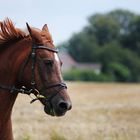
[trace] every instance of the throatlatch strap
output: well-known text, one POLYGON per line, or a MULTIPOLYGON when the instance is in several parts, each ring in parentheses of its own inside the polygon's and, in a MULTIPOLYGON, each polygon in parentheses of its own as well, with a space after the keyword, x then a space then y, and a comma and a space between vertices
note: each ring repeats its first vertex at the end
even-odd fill
POLYGON ((6 90, 11 92, 10 93, 16 92, 19 93, 26 94, 30 95, 32 93, 31 90, 27 90, 23 85, 23 87, 19 89, 14 86, 10 87, 11 86, 0 85, 0 89, 6 90))

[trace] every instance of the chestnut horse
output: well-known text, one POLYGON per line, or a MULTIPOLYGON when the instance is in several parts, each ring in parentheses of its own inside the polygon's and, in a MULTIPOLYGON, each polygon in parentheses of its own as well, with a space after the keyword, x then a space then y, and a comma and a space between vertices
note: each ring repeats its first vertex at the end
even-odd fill
POLYGON ((31 27, 27 23, 27 28, 29 32, 28 36, 23 30, 22 32, 19 28, 15 28, 11 20, 7 19, 0 23, 0 140, 13 140, 12 130, 11 115, 12 109, 18 93, 28 94, 27 95, 33 94, 37 97, 31 102, 38 100, 42 103, 44 107, 44 111, 48 114, 54 116, 60 116, 64 115, 67 111, 71 109, 71 102, 69 97, 67 93, 67 87, 62 78, 61 73, 61 67, 62 63, 57 54, 58 50, 54 47, 52 39, 47 27, 46 23, 41 30, 31 27))

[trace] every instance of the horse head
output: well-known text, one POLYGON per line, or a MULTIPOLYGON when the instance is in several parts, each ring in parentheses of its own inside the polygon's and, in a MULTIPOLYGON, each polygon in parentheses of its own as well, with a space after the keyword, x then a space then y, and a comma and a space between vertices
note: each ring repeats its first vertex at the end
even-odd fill
POLYGON ((28 56, 26 62, 25 60, 21 71, 22 78, 20 78, 21 82, 20 80, 21 85, 27 82, 26 87, 31 90, 31 92, 35 94, 36 98, 34 101, 37 99, 44 105, 44 111, 48 114, 54 116, 60 116, 64 115, 67 111, 71 109, 71 102, 69 96, 67 92, 67 87, 63 80, 61 73, 61 69, 62 63, 58 55, 58 51, 55 47, 53 43, 52 38, 49 32, 48 28, 46 24, 43 26, 42 30, 40 30, 30 27, 27 23, 27 28, 29 32, 29 37, 31 41, 30 50, 29 56, 28 56))

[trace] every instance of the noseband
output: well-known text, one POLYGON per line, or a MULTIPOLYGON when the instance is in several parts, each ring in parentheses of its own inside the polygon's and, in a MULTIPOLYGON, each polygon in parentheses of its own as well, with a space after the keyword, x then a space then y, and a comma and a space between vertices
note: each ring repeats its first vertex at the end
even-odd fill
MULTIPOLYGON (((27 59, 27 62, 31 56, 31 63, 32 61, 31 70, 31 84, 30 82, 31 86, 31 89, 27 90, 25 86, 23 86, 20 88, 16 88, 16 86, 8 86, 0 84, 0 89, 6 90, 10 91, 10 93, 16 92, 16 93, 18 92, 23 94, 27 94, 30 95, 32 93, 36 95, 37 97, 37 98, 32 100, 31 102, 33 102, 38 99, 41 98, 46 98, 44 99, 48 100, 45 96, 40 94, 38 90, 39 89, 36 89, 35 75, 35 71, 36 57, 36 50, 39 49, 44 49, 51 52, 56 53, 58 53, 58 49, 54 48, 52 48, 45 46, 39 46, 33 45, 32 48, 31 53, 27 59)), ((46 90, 53 88, 59 87, 59 91, 63 89, 66 89, 67 87, 65 83, 61 82, 60 83, 56 83, 50 84, 51 85, 45 87, 45 91, 46 90)), ((21 78, 23 73, 23 71, 27 63, 26 61, 24 64, 24 66, 21 72, 20 73, 19 78, 21 78)), ((53 95, 49 98, 53 98, 51 97, 55 95, 53 95)))

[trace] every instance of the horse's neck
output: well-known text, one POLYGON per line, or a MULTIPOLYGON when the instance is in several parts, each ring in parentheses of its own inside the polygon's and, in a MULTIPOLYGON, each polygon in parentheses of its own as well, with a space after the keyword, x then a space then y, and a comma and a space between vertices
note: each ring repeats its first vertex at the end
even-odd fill
MULTIPOLYGON (((0 89, 0 140, 12 140, 13 138, 12 133, 11 118, 11 114, 14 103, 17 95, 15 94, 9 93, 8 91, 0 89)), ((14 78, 10 73, 11 71, 9 67, 8 66, 8 62, 11 60, 6 60, 6 56, 8 58, 10 57, 10 53, 6 53, 5 56, 3 53, 1 56, 0 61, 1 59, 0 64, 0 85, 10 86, 14 84, 14 78), (2 64, 3 62, 3 66, 2 64), (9 69, 9 73, 8 71, 9 69)))
MULTIPOLYGON (((8 92, 8 91, 0 89, 0 140, 12 140, 13 138, 12 133, 11 118, 11 114, 13 106, 17 96, 17 94, 8 92)), ((18 46, 14 46, 14 48, 9 48, 9 50, 4 52, 6 53, 1 55, 0 56, 0 85, 12 86, 15 85, 15 81, 17 78, 17 74, 18 70, 13 68, 15 65, 16 61, 20 55, 19 52, 19 48, 15 48, 18 46), (11 51, 10 49, 15 49, 11 51), (13 53, 14 52, 16 53, 13 53)))
POLYGON ((12 140, 13 138, 12 133, 11 118, 11 114, 14 103, 17 96, 16 94, 11 94, 7 92, 0 92, 0 140, 12 140))

